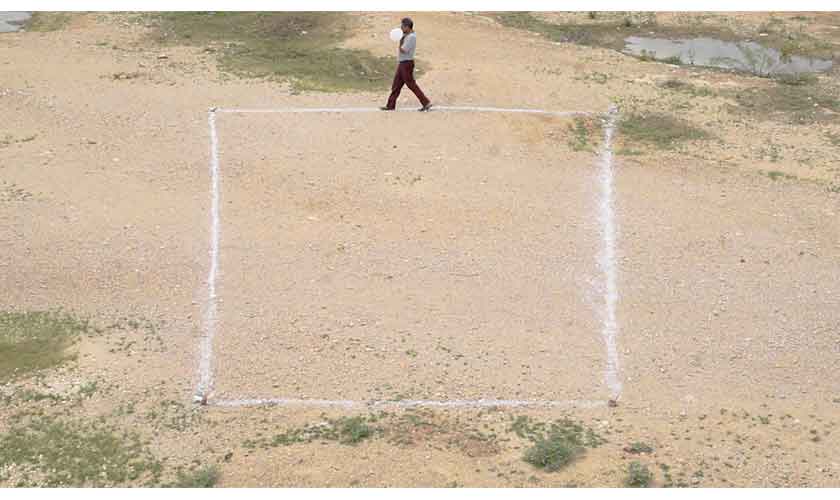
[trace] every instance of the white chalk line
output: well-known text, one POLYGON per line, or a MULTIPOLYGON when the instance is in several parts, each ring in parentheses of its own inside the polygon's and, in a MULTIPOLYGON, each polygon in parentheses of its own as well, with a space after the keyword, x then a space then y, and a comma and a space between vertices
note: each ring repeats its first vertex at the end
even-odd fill
MULTIPOLYGON (((215 111, 222 113, 356 113, 385 112, 378 108, 372 107, 326 107, 322 108, 219 108, 215 111)), ((538 109, 489 107, 483 106, 434 106, 431 111, 462 112, 486 112, 536 114, 565 117, 572 116, 583 116, 592 115, 597 113, 585 111, 553 111, 538 109)), ((413 108, 401 108, 393 111, 402 112, 418 112, 413 108)))
POLYGON ((207 279, 208 295, 204 310, 204 327, 200 345, 199 378, 195 399, 205 402, 212 388, 213 380, 212 362, 213 354, 213 341, 215 336, 217 317, 217 303, 216 282, 218 274, 219 262, 220 211, 219 203, 220 199, 219 172, 218 137, 216 127, 216 118, 215 111, 211 110, 208 115, 211 144, 210 174, 211 178, 211 205, 210 266, 207 279))
MULTIPOLYGON (((616 234, 613 205, 613 188, 612 141, 618 109, 611 106, 606 118, 604 141, 600 157, 601 198, 599 208, 603 244, 598 260, 605 280, 602 338, 606 347, 607 362, 605 372, 605 381, 614 400, 620 396, 622 385, 618 375, 619 369, 617 347, 618 326, 616 316, 616 306, 618 298, 615 253, 616 234)), ((252 108, 214 108, 210 110, 208 119, 211 141, 211 160, 210 164, 212 200, 211 209, 211 262, 208 277, 208 298, 204 315, 204 328, 200 348, 199 381, 195 399, 207 403, 213 382, 212 366, 213 348, 217 318, 216 280, 218 275, 219 235, 220 230, 219 203, 220 196, 218 142, 215 118, 217 113, 360 113, 382 111, 377 108, 349 107, 345 108, 278 108, 272 109, 252 108)), ((442 400, 364 401, 305 399, 264 398, 260 399, 242 399, 216 400, 209 403, 215 406, 235 407, 273 405, 278 406, 330 406, 345 407, 368 406, 417 407, 508 407, 527 406, 588 408, 603 406, 606 402, 595 400, 563 400, 557 401, 488 399, 468 400, 442 400)), ((476 106, 437 106, 432 110, 539 114, 557 116, 595 115, 600 113, 585 111, 552 111, 537 109, 476 106)), ((410 109, 401 109, 397 111, 417 111, 410 109)))
POLYGON ((372 401, 352 400, 297 399, 277 398, 258 398, 256 399, 228 399, 214 400, 208 403, 212 406, 223 407, 280 406, 309 407, 328 407, 351 408, 365 407, 374 408, 403 408, 422 407, 455 408, 517 407, 587 408, 593 408, 606 406, 608 402, 600 400, 519 400, 485 399, 437 400, 376 400, 372 401))
POLYGON ((612 399, 618 399, 622 389, 622 384, 619 378, 619 364, 617 348, 618 324, 616 316, 616 307, 618 299, 616 253, 616 228, 613 201, 613 190, 614 178, 612 141, 617 115, 617 109, 612 105, 605 119, 604 130, 604 140, 600 157, 600 170, 599 174, 601 191, 599 210, 602 238, 602 247, 598 257, 598 262, 604 276, 604 300, 602 314, 602 337, 606 350, 605 383, 610 390, 612 399))

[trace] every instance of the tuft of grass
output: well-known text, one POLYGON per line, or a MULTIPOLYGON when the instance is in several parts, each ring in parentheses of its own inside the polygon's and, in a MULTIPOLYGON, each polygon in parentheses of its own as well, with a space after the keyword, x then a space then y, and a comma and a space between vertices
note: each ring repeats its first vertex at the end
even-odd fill
POLYGON ((67 353, 68 348, 74 344, 80 333, 86 332, 91 328, 89 322, 61 312, 39 311, 16 312, 12 311, 0 311, 0 383, 4 383, 37 371, 57 366, 74 357, 67 353))
POLYGON ((246 440, 243 444, 246 448, 287 446, 295 444, 306 443, 318 440, 327 441, 336 441, 342 444, 355 445, 381 432, 381 428, 369 425, 376 418, 372 417, 354 416, 356 417, 341 417, 337 419, 330 419, 317 424, 309 424, 299 428, 294 428, 275 435, 270 439, 264 438, 246 440))
POLYGON ((156 38, 160 43, 203 46, 216 53, 222 70, 241 77, 262 78, 275 78, 290 82, 296 90, 309 90, 331 92, 354 90, 380 90, 390 82, 395 63, 393 58, 375 56, 367 51, 343 48, 339 46, 351 33, 353 19, 347 13, 331 12, 170 12, 149 14, 149 22, 158 26, 156 38))
POLYGON ((86 382, 80 385, 79 390, 78 388, 78 393, 81 398, 89 398, 93 396, 96 392, 98 388, 98 383, 95 381, 89 381, 91 382, 86 382))
POLYGON ((550 471, 555 471, 559 470, 573 461, 584 453, 586 448, 599 446, 606 441, 591 430, 567 418, 554 421, 549 423, 537 422, 526 416, 518 416, 511 425, 509 430, 514 432, 518 437, 530 440, 534 444, 526 450, 523 456, 524 461, 536 467, 550 471))
POLYGON ((337 428, 340 442, 344 444, 355 445, 375 434, 373 428, 367 424, 365 418, 360 416, 354 417, 347 417, 339 419, 333 423, 337 428))
POLYGON ((775 181, 780 179, 791 180, 797 180, 798 178, 797 176, 793 175, 780 171, 772 170, 773 171, 761 172, 768 176, 771 180, 775 181))
POLYGON ((34 12, 26 23, 24 27, 26 31, 45 32, 56 31, 63 30, 68 25, 72 18, 73 14, 69 12, 34 12))
POLYGON ((627 487, 638 488, 645 488, 649 486, 653 479, 653 475, 647 466, 638 461, 632 461, 629 465, 627 471, 627 476, 625 479, 624 483, 627 487))
POLYGON ((669 57, 662 59, 658 61, 668 64, 677 65, 682 65, 682 61, 680 57, 678 56, 669 56, 669 57))
POLYGON ((47 417, 41 417, 12 427, 5 433, 0 435, 0 471, 16 470, 23 473, 22 486, 80 487, 120 485, 145 480, 150 483, 156 482, 160 477, 162 466, 142 443, 138 435, 131 433, 119 433, 111 428, 97 425, 62 421, 47 417))
POLYGON ((693 125, 686 120, 662 113, 645 113, 631 112, 622 115, 619 126, 619 132, 628 142, 649 144, 660 149, 671 149, 680 143, 688 141, 708 140, 712 137, 708 132, 693 125))
POLYGON ((572 123, 568 125, 568 144, 571 149, 575 151, 588 151, 592 149, 589 139, 596 125, 593 120, 582 117, 575 117, 572 123))
POLYGON ((816 75, 809 73, 795 73, 793 74, 782 74, 775 76, 776 83, 777 82, 784 85, 801 86, 814 84, 818 82, 816 75))
POLYGON ((703 86, 696 86, 685 81, 674 78, 669 78, 658 85, 661 87, 666 89, 685 93, 697 97, 713 96, 713 91, 707 87, 703 86))
POLYGON ((630 453, 636 454, 647 453, 653 453, 653 448, 645 443, 641 442, 635 442, 630 445, 624 448, 624 450, 630 453))
POLYGON ((178 488, 213 488, 218 482, 220 475, 219 468, 215 465, 206 465, 188 472, 179 471, 175 482, 172 486, 178 488))
POLYGON ((584 449, 581 445, 560 434, 554 434, 545 438, 541 438, 530 448, 526 450, 522 460, 538 468, 551 472, 559 470, 573 461, 584 449))

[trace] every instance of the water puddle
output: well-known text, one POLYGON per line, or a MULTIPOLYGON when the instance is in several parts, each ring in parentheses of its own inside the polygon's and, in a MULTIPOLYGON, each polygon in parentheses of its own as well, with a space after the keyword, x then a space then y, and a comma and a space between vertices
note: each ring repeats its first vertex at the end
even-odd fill
POLYGON ((0 11, 0 33, 13 32, 20 30, 28 19, 31 17, 31 12, 14 12, 0 11))
POLYGON ((819 72, 828 71, 832 66, 832 60, 795 56, 783 56, 779 50, 765 47, 755 42, 729 42, 708 38, 682 39, 667 39, 631 36, 625 39, 624 53, 687 65, 705 66, 747 72, 762 76, 819 72))

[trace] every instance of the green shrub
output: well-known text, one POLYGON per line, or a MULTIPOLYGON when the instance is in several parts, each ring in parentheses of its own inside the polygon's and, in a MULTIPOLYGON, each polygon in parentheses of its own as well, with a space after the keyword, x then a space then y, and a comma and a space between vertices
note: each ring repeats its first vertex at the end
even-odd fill
POLYGON ((653 475, 650 471, 647 466, 638 461, 632 461, 628 467, 627 476, 625 480, 625 484, 627 487, 640 488, 645 488, 649 486, 653 479, 653 475))

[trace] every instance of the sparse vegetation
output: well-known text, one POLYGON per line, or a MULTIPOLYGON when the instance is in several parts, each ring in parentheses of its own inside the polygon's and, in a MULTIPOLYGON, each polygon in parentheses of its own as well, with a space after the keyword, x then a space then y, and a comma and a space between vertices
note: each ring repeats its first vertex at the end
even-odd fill
POLYGON ((77 487, 92 486, 111 486, 144 481, 151 484, 157 481, 163 468, 143 444, 137 434, 120 432, 103 424, 86 424, 62 421, 47 417, 39 417, 19 424, 0 435, 0 470, 15 476, 19 486, 77 487))
POLYGON ((758 87, 729 91, 727 95, 736 101, 737 106, 731 107, 732 111, 746 114, 756 119, 782 121, 797 124, 808 124, 816 122, 836 120, 840 110, 840 97, 837 90, 827 86, 811 85, 791 85, 777 82, 767 87, 758 87))
POLYGON ((709 133, 695 126, 686 120, 662 113, 652 113, 630 112, 622 115, 619 126, 619 132, 625 141, 633 143, 642 143, 654 146, 661 149, 672 149, 680 143, 690 141, 707 140, 712 137, 709 133))
POLYGON ((567 142, 570 148, 575 151, 588 151, 592 150, 592 145, 589 138, 599 129, 599 123, 591 118, 579 117, 575 117, 572 123, 568 125, 568 138, 567 142))
POLYGON ((811 73, 795 73, 793 74, 786 74, 776 75, 775 80, 780 84, 796 86, 809 85, 817 83, 818 81, 817 77, 811 73))
POLYGON ((660 87, 688 94, 697 97, 713 96, 714 92, 710 88, 703 86, 697 86, 675 78, 670 78, 659 84, 660 87))
POLYGON ((248 448, 284 446, 301 443, 306 443, 318 440, 325 441, 336 441, 342 444, 354 445, 381 432, 381 428, 370 425, 377 419, 373 417, 354 416, 356 417, 341 417, 337 419, 328 419, 316 424, 311 424, 298 428, 294 428, 275 435, 270 439, 261 438, 261 439, 246 440, 244 446, 248 448))
POLYGON ((625 484, 627 487, 640 488, 645 488, 649 486, 653 479, 653 475, 647 466, 638 461, 632 461, 629 465, 627 471, 627 476, 625 479, 625 484))
POLYGON ((177 475, 177 479, 173 486, 177 488, 211 488, 215 486, 218 481, 220 475, 218 467, 214 465, 206 465, 187 472, 179 471, 177 475))
POLYGON ((74 356, 67 352, 81 334, 91 329, 88 321, 79 319, 69 314, 61 312, 30 311, 25 312, 4 311, 0 313, 0 384, 40 370, 58 366, 74 356))
POLYGON ((332 91, 381 89, 387 87, 392 75, 394 62, 392 58, 376 57, 366 51, 338 47, 350 34, 353 18, 343 13, 331 12, 169 12, 148 14, 149 22, 158 26, 157 39, 160 43, 208 46, 209 50, 217 52, 221 70, 243 77, 269 77, 289 81, 296 90, 332 91))
MULTIPOLYGON (((706 37, 736 43, 754 39, 755 34, 733 29, 731 24, 720 22, 704 22, 702 15, 694 14, 689 16, 682 22, 664 24, 657 21, 656 13, 638 12, 621 12, 583 13, 566 16, 564 21, 547 21, 531 12, 506 12, 494 14, 496 18, 502 25, 538 33, 553 41, 622 50, 627 36, 650 36, 650 32, 655 30, 656 36, 661 38, 676 39, 706 37)), ((780 51, 783 59, 794 55, 829 58, 833 58, 834 46, 805 33, 801 30, 788 30, 781 21, 774 23, 773 29, 760 39, 762 44, 780 51)), ((650 61, 656 59, 655 54, 648 52, 640 55, 638 59, 650 61)), ((666 58, 663 62, 680 65, 685 64, 678 58, 666 58)), ((689 57, 688 65, 694 65, 693 57, 689 57)), ((760 58, 754 61, 762 70, 760 58)))
POLYGON ((568 464, 583 452, 584 448, 579 444, 560 434, 553 434, 546 437, 538 439, 534 445, 525 452, 523 460, 532 465, 550 472, 559 470, 568 464))
POLYGON ((766 174, 770 179, 775 181, 780 179, 793 180, 798 180, 797 176, 788 174, 784 172, 780 171, 772 170, 773 171, 762 172, 766 174))
POLYGON ((25 25, 25 30, 30 31, 45 32, 62 30, 68 25, 72 18, 73 14, 69 12, 34 12, 25 25))
POLYGON ((653 448, 645 443, 641 442, 635 442, 625 448, 625 451, 635 454, 649 453, 653 453, 653 448))
POLYGON ((528 12, 506 12, 494 14, 497 21, 506 26, 538 33, 553 41, 578 44, 582 45, 608 47, 619 51, 623 46, 625 37, 638 33, 646 20, 639 23, 634 22, 632 18, 628 17, 617 19, 612 16, 597 16, 581 23, 571 23, 561 24, 548 22, 528 12))
POLYGON ((519 416, 514 420, 509 430, 514 432, 517 436, 531 441, 534 445, 526 450, 523 457, 524 461, 536 467, 551 471, 559 470, 570 463, 585 452, 586 447, 596 447, 606 442, 593 431, 567 418, 554 421, 549 423, 537 422, 525 416, 519 416))

